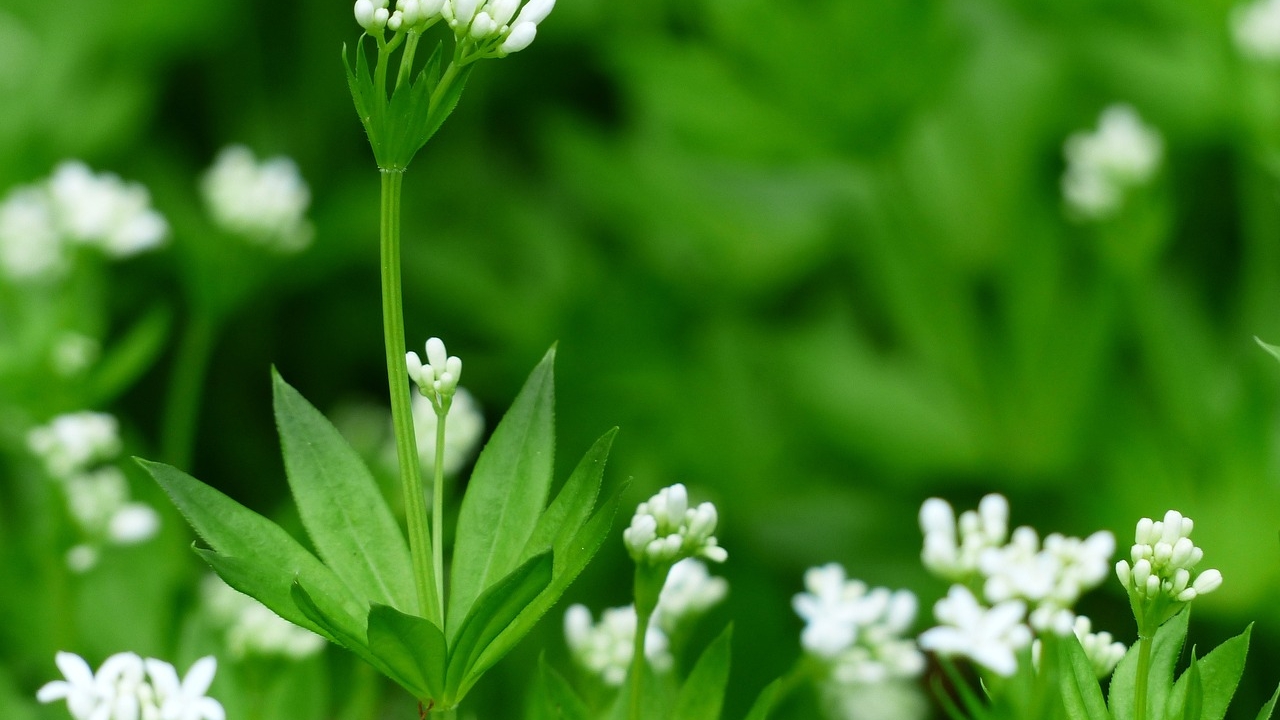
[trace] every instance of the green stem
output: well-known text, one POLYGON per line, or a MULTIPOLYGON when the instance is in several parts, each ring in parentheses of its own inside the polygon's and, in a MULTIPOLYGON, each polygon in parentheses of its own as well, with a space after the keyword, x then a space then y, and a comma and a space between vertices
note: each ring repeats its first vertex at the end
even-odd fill
POLYGON ((429 107, 429 114, 433 116, 440 102, 448 91, 450 87, 456 79, 462 65, 455 56, 455 60, 451 62, 442 75, 439 83, 431 95, 429 107))
POLYGON ((437 595, 441 600, 440 609, 442 617, 445 617, 444 594, 443 539, 443 495, 444 475, 443 470, 445 446, 446 419, 448 412, 447 406, 444 411, 437 414, 433 498, 433 566, 435 573, 437 595))
POLYGON ((457 710, 456 706, 451 708, 442 708, 434 709, 428 713, 428 717, 434 720, 456 720, 457 716, 457 710))
POLYGON ((1146 720, 1146 714, 1148 679, 1150 668, 1153 639, 1151 633, 1144 632, 1139 635, 1139 652, 1136 671, 1134 720, 1146 720))
POLYGON ((413 424, 405 348, 400 250, 400 212, 403 171, 381 170, 381 228, 381 283, 383 303, 383 320, 387 368, 398 460, 405 503, 410 548, 419 604, 418 612, 443 628, 443 600, 436 592, 437 587, 431 562, 432 550, 424 492, 413 424))
POLYGON ((636 631, 633 640, 633 656, 630 671, 630 707, 629 720, 643 720, 642 703, 643 676, 646 662, 645 651, 645 641, 649 624, 652 614, 652 608, 642 608, 638 607, 636 631))
POLYGON ((396 82, 396 90, 405 82, 408 81, 411 74, 420 35, 414 31, 410 31, 405 46, 404 53, 401 59, 396 82))
POLYGON ((206 372, 213 344, 216 323, 208 313, 195 309, 186 326, 178 347, 170 377, 161 432, 161 450, 166 462, 181 469, 189 470, 192 459, 206 372))

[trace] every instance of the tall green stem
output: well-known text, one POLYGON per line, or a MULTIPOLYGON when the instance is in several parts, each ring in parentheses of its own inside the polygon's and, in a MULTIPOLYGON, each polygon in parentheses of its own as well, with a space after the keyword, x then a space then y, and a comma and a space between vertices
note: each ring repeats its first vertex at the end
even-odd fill
POLYGON ((190 470, 207 367, 214 340, 216 323, 209 313, 199 310, 194 310, 186 325, 176 353, 167 393, 161 433, 161 449, 166 462, 181 469, 190 470))
POLYGON ((1153 642, 1152 633, 1142 632, 1139 636, 1139 653, 1136 671, 1134 720, 1146 720, 1147 714, 1146 706, 1147 700, 1148 677, 1150 673, 1151 658, 1153 642))
POLYGON ((420 613, 443 627, 444 612, 442 594, 437 592, 438 580, 433 577, 432 550, 420 465, 413 425, 404 333, 400 243, 400 212, 403 171, 381 170, 381 211, 380 215, 381 281, 383 304, 383 321, 387 368, 398 460, 407 518, 408 532, 420 613))
POLYGON ((642 708, 643 682, 646 661, 645 650, 645 643, 647 631, 652 614, 652 608, 638 609, 636 630, 633 642, 633 653, 630 676, 630 720, 643 720, 642 708))
POLYGON ((437 595, 441 600, 441 613, 444 617, 445 609, 443 602, 444 595, 443 540, 443 493, 444 477, 443 468, 445 448, 446 422, 448 411, 447 407, 437 416, 434 469, 433 504, 433 566, 435 574, 437 595))

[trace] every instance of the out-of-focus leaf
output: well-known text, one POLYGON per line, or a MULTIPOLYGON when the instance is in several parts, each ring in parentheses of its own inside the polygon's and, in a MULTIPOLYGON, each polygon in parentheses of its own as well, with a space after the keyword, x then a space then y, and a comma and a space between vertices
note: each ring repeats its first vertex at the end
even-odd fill
POLYGON ((538 673, 536 675, 527 708, 527 720, 592 720, 589 710, 566 680, 547 663, 544 655, 540 657, 538 673))
POLYGON ((157 306, 132 325, 125 335, 110 347, 94 369, 90 378, 88 406, 98 406, 107 404, 130 386, 152 366, 168 338, 172 322, 172 312, 167 306, 157 306))
POLYGON ((783 679, 779 677, 767 685, 760 693, 747 714, 744 720, 766 720, 775 705, 780 687, 783 679))
POLYGON ((1066 637, 1057 639, 1058 650, 1061 655, 1059 670, 1060 688, 1062 698, 1068 717, 1074 720, 1107 720, 1110 716, 1093 666, 1074 633, 1068 633, 1066 637))
POLYGON ((729 674, 732 625, 730 625, 709 645, 693 668, 681 689, 671 717, 675 720, 719 720, 729 674))

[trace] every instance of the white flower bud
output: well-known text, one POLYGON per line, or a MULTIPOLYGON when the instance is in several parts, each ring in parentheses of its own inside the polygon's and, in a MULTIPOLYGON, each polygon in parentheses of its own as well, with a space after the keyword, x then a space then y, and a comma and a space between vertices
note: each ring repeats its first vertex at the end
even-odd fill
POLYGON ((478 40, 483 39, 494 33, 498 28, 497 24, 485 11, 481 11, 476 15, 471 24, 470 33, 472 37, 478 40))
POLYGON ((542 22, 554 8, 555 0, 530 0, 521 8, 519 13, 511 24, 513 27, 522 23, 528 22, 536 26, 542 22))
POLYGON ((372 0, 356 0, 354 7, 354 13, 357 23, 363 28, 367 30, 372 29, 374 21, 375 9, 372 0))
POLYGON ((375 29, 380 29, 386 26, 390 18, 390 14, 386 8, 379 8, 375 10, 372 26, 375 29))
POLYGON ((489 4, 489 13, 498 26, 505 26, 510 22, 519 7, 520 0, 492 0, 489 4))
POLYGON ((394 32, 399 31, 403 23, 403 12, 397 10, 391 14, 391 15, 387 22, 387 27, 394 32))
POLYGON ((1209 569, 1199 574, 1192 585, 1198 594, 1206 594, 1212 592, 1221 586, 1223 579, 1220 571, 1213 569, 1209 569))
POLYGON ((536 27, 534 23, 517 21, 513 26, 505 41, 499 47, 499 51, 505 54, 517 52, 526 48, 532 43, 536 35, 536 27))
POLYGON ((452 10, 453 18, 450 24, 460 30, 468 26, 473 18, 477 9, 478 0, 447 0, 447 4, 452 5, 452 10))

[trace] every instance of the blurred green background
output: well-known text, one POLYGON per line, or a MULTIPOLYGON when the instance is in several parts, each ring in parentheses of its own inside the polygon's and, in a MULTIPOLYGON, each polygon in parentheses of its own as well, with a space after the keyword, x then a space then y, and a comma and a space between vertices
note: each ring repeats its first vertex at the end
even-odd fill
MULTIPOLYGON (((1010 496, 1014 523, 1081 535, 1106 527, 1128 548, 1134 521, 1175 507, 1196 520, 1196 540, 1227 583, 1198 606, 1191 640, 1207 647, 1257 620, 1252 667, 1238 709, 1249 714, 1272 689, 1280 662, 1280 512, 1280 369, 1251 339, 1280 340, 1280 67, 1243 59, 1231 41, 1227 0, 1172 3, 1153 0, 643 0, 561 0, 530 49, 477 70, 456 113, 416 160, 405 181, 405 294, 409 345, 438 334, 467 365, 464 380, 494 423, 544 349, 557 340, 561 478, 599 433, 621 426, 608 478, 634 478, 625 507, 674 481, 719 504, 731 597, 702 624, 708 636, 731 617, 737 626, 728 717, 740 717, 759 688, 795 660, 800 623, 789 608, 805 567, 836 560, 870 583, 913 588, 922 594, 921 628, 943 587, 920 569, 916 508, 931 495, 968 509, 988 490, 1010 496), (1062 141, 1113 102, 1130 102, 1166 139, 1158 178, 1104 223, 1071 222, 1061 203, 1062 141)), ((151 311, 170 320, 150 369, 102 407, 121 416, 132 453, 155 456, 176 338, 190 314, 184 285, 227 281, 185 264, 184 238, 202 232, 196 178, 225 143, 295 158, 312 189, 316 244, 304 255, 273 263, 250 300, 230 310, 213 348, 192 472, 265 513, 285 512, 287 496, 270 411, 270 364, 324 411, 361 398, 385 403, 377 262, 377 173, 345 87, 338 51, 359 36, 348 2, 216 0, 66 0, 55 5, 0 0, 0 189, 40 179, 65 157, 145 183, 174 228, 169 249, 109 267, 95 321, 109 344, 151 311)), ((55 638, 75 638, 67 617, 32 608, 21 579, 44 561, 14 539, 27 511, 20 433, 70 402, 13 386, 6 390, 3 520, 9 538, 0 610, 31 622, 0 629, 6 692, 27 697, 51 674, 55 638)), ((96 595, 117 631, 84 652, 166 651, 200 570, 186 527, 166 506, 163 546, 126 567, 155 586, 155 602, 96 595)), ((490 675, 473 708, 483 718, 512 717, 540 647, 566 666, 557 616, 490 675)), ((567 597, 598 608, 626 604, 630 568, 620 542, 609 544, 567 597)), ((1124 601, 1111 582, 1085 603, 1097 626, 1133 639, 1124 601)), ((808 718, 815 710, 801 697, 786 712, 808 718)), ((136 477, 135 492, 162 505, 156 491, 136 477)), ((77 628, 107 623, 86 609, 77 628)))

